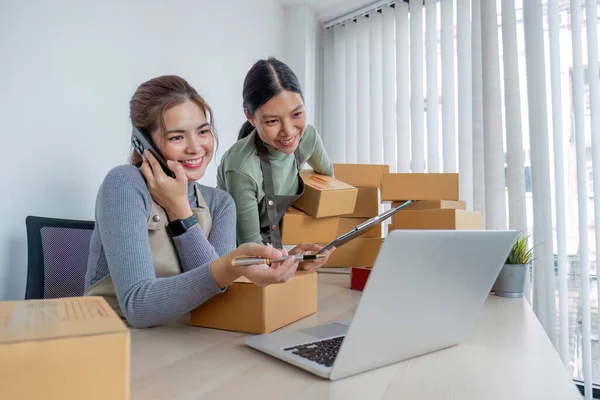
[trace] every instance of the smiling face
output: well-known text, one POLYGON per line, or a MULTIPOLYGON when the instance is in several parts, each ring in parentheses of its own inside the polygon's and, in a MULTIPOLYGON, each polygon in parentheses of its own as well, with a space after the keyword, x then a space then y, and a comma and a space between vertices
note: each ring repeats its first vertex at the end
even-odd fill
POLYGON ((288 154, 293 153, 298 146, 299 141, 306 128, 306 119, 303 100, 300 94, 293 92, 284 90, 257 109, 253 116, 246 111, 246 117, 257 130, 260 137, 264 142, 282 152, 288 154))
POLYGON ((166 110, 163 115, 164 126, 167 130, 163 133, 160 128, 151 133, 151 138, 165 159, 181 162, 188 181, 196 181, 203 177, 207 166, 211 161, 214 150, 214 137, 205 115, 201 108, 195 102, 187 100, 166 110))

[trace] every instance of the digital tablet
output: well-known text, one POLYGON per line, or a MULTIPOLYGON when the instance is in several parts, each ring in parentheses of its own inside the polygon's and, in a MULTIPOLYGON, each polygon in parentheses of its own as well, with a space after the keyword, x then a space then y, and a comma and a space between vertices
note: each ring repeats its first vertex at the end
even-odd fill
POLYGON ((413 202, 411 199, 402 204, 368 220, 363 223, 358 225, 348 232, 340 236, 328 244, 316 253, 319 254, 334 247, 337 249, 351 240, 360 236, 376 225, 381 223, 393 215, 413 202))

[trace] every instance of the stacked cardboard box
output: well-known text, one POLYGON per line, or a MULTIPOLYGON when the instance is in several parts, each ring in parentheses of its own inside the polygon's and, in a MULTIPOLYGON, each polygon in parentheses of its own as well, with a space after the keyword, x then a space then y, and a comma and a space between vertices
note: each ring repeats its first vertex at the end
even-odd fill
MULTIPOLYGON (((482 216, 480 212, 467 211, 465 202, 459 200, 459 187, 458 174, 440 173, 384 173, 381 177, 381 201, 385 203, 392 203, 392 207, 398 206, 408 200, 415 201, 393 216, 388 230, 401 229, 482 229, 482 216)), ((351 289, 362 290, 371 271, 356 267, 351 269, 351 289)))
MULTIPOLYGON (((361 164, 334 164, 334 172, 336 179, 358 188, 356 205, 353 211, 340 217, 338 227, 338 236, 348 232, 353 228, 380 213, 381 198, 380 191, 382 175, 389 172, 389 166, 385 165, 361 164)), ((359 238, 355 239, 336 250, 329 259, 324 267, 351 267, 355 266, 366 267, 372 267, 382 242, 383 232, 381 224, 370 230, 359 238)))
MULTIPOLYGON (((190 325, 251 333, 268 333, 309 315, 317 311, 317 273, 298 272, 286 283, 264 287, 258 287, 245 278, 241 278, 229 285, 227 291, 214 297, 191 312, 190 325)), ((340 215, 352 213, 355 206, 358 189, 333 178, 305 170, 300 173, 305 185, 305 192, 284 215, 281 225, 282 244, 289 249, 299 244, 328 243, 334 240, 338 234, 340 215)))
MULTIPOLYGON (((304 243, 328 243, 334 240, 339 234, 341 216, 352 213, 356 207, 360 189, 331 177, 318 174, 310 170, 303 170, 300 174, 305 185, 305 189, 303 194, 284 215, 281 225, 282 243, 287 247, 304 243)), ((342 227, 348 226, 343 222, 342 227)))
POLYGON ((378 254, 384 238, 369 238, 359 237, 350 241, 332 253, 324 267, 352 267, 356 266, 365 267, 372 267, 378 254))
POLYGON ((383 174, 382 179, 382 202, 392 202, 393 206, 398 205, 407 200, 414 200, 415 202, 393 216, 389 230, 398 229, 446 229, 459 230, 482 229, 483 222, 481 212, 467 211, 464 202, 459 200, 459 193, 458 174, 452 173, 398 173, 396 174, 383 174))
POLYGON ((282 245, 295 245, 303 243, 329 243, 337 237, 339 222, 339 217, 332 217, 316 218, 308 215, 302 211, 291 206, 284 215, 281 225, 282 241, 282 245))

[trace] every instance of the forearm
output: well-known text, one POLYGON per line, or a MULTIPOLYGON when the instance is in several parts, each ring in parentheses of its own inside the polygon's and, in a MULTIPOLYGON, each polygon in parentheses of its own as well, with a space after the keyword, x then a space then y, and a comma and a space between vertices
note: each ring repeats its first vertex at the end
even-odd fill
POLYGON ((236 211, 236 207, 233 199, 227 192, 222 192, 222 195, 219 195, 213 218, 213 222, 208 239, 213 246, 219 257, 221 257, 232 251, 236 248, 236 220, 237 216, 236 211))
POLYGON ((318 133, 313 129, 310 133, 310 137, 306 138, 312 140, 312 146, 307 144, 311 148, 309 157, 307 161, 310 166, 318 173, 330 176, 334 176, 334 171, 333 166, 326 152, 322 141, 318 133))
POLYGON ((207 263, 187 272, 167 278, 148 278, 140 280, 125 293, 121 294, 117 293, 118 298, 122 298, 122 311, 131 325, 137 328, 143 328, 162 324, 172 319, 189 312, 222 291, 220 286, 211 275, 210 264, 207 263))
POLYGON ((262 243, 262 238, 260 234, 260 221, 258 209, 258 202, 255 197, 240 193, 237 197, 236 205, 238 210, 237 215, 237 238, 238 244, 249 243, 262 243))
POLYGON ((238 242, 240 245, 246 243, 251 243, 264 244, 263 237, 259 234, 257 235, 253 235, 248 237, 244 237, 238 236, 238 242))
POLYGON ((235 206, 237 210, 237 238, 238 244, 249 243, 262 243, 262 239, 260 233, 260 222, 258 206, 258 188, 255 182, 251 178, 239 173, 231 173, 227 175, 228 177, 228 190, 235 202, 235 206))
POLYGON ((237 240, 239 245, 246 243, 254 243, 263 244, 262 236, 260 234, 260 228, 259 224, 247 223, 242 222, 238 223, 237 236, 237 240))
POLYGON ((322 150, 314 153, 312 157, 308 161, 308 163, 317 173, 329 176, 334 176, 334 171, 333 166, 329 159, 328 155, 325 152, 323 148, 322 150))
POLYGON ((198 224, 194 224, 188 231, 183 234, 173 238, 181 263, 183 271, 189 271, 214 260, 220 256, 206 237, 198 224))

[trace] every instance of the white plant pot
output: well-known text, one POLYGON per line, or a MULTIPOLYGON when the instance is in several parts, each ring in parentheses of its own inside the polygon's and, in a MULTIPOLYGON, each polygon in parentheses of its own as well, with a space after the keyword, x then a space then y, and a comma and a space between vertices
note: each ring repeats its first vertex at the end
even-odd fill
POLYGON ((494 284, 492 290, 496 296, 512 298, 517 298, 524 297, 525 281, 526 283, 527 264, 505 264, 501 270, 494 284))

